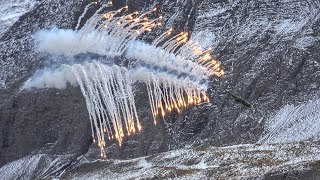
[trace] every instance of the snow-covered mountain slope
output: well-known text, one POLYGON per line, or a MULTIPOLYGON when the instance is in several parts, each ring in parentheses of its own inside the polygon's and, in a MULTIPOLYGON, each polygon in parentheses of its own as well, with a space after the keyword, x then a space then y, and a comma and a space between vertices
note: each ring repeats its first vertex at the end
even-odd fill
POLYGON ((171 141, 175 142, 173 146, 189 144, 195 142, 207 141, 206 137, 210 137, 210 143, 219 144, 227 144, 231 142, 254 142, 258 140, 264 123, 271 115, 287 104, 298 104, 309 100, 319 93, 320 84, 319 80, 320 76, 320 29, 318 25, 320 21, 320 3, 316 1, 299 1, 295 0, 283 1, 245 1, 241 0, 233 1, 217 1, 206 0, 202 1, 187 1, 194 6, 188 7, 187 2, 175 3, 171 1, 169 13, 163 8, 169 19, 165 25, 192 31, 192 37, 205 47, 213 47, 213 53, 222 63, 226 71, 226 77, 219 79, 213 79, 210 90, 212 101, 210 107, 204 106, 200 112, 199 107, 184 116, 177 117, 173 123, 169 122, 167 126, 172 128, 173 133, 168 137, 171 141), (251 109, 244 106, 239 99, 233 97, 238 97, 251 103, 251 109), (197 136, 191 135, 196 129, 197 125, 201 127, 201 135, 197 136), (178 27, 173 26, 178 21, 186 23, 178 27), (174 17, 179 20, 173 22, 174 17))
POLYGON ((0 168, 0 173, 1 179, 7 180, 12 179, 42 179, 50 177, 54 177, 56 174, 60 174, 64 170, 71 165, 71 160, 73 156, 71 155, 67 155, 51 156, 44 154, 38 154, 36 155, 31 155, 12 162, 0 168))
POLYGON ((87 156, 83 156, 74 161, 73 163, 66 161, 65 156, 55 157, 51 157, 47 155, 36 155, 26 157, 8 164, 0 169, 0 176, 5 179, 12 179, 19 177, 22 179, 45 178, 74 179, 140 179, 208 179, 208 177, 215 179, 276 179, 313 178, 315 179, 320 178, 320 151, 318 150, 319 142, 301 142, 299 143, 278 144, 270 145, 251 145, 249 144, 226 147, 201 146, 190 149, 182 149, 140 158, 129 160, 90 160, 87 156))
MULTIPOLYGON (((65 28, 72 27, 73 20, 78 12, 81 2, 77 1, 66 1, 62 0, 58 1, 53 0, 43 1, 36 3, 39 4, 26 14, 23 13, 18 20, 13 23, 8 30, 6 30, 0 39, 0 66, 0 89, 9 88, 12 84, 17 83, 31 72, 39 67, 41 63, 41 59, 42 55, 36 52, 34 48, 34 43, 33 34, 37 31, 43 28, 50 28, 58 25, 65 28)), ((10 1, 2 4, 4 9, 9 8, 11 12, 15 2, 21 6, 24 4, 14 1, 10 1)), ((25 2, 34 2, 32 1, 22 1, 25 2)), ((23 11, 17 10, 22 13, 23 11)))
POLYGON ((296 142, 308 140, 320 140, 320 99, 315 99, 307 102, 303 104, 297 106, 291 105, 286 105, 282 108, 272 117, 266 122, 266 129, 265 127, 266 132, 263 136, 258 142, 261 143, 266 143, 270 144, 275 143, 283 143, 296 142))
MULTIPOLYGON (((135 99, 144 130, 141 134, 126 139, 121 148, 114 142, 108 142, 107 157, 118 159, 129 159, 181 148, 200 145, 227 146, 238 144, 256 143, 264 135, 265 121, 278 122, 283 128, 278 129, 271 126, 265 132, 274 132, 266 142, 287 142, 305 140, 312 140, 318 129, 314 127, 307 137, 304 132, 298 133, 303 136, 289 139, 293 129, 304 131, 310 127, 298 118, 312 117, 295 114, 302 111, 300 104, 307 103, 304 107, 308 107, 307 102, 319 93, 320 83, 320 14, 320 1, 308 0, 304 1, 292 0, 237 0, 233 1, 223 0, 150 0, 144 1, 128 0, 128 5, 134 10, 148 10, 156 5, 164 18, 163 26, 151 33, 140 37, 146 41, 154 38, 172 26, 177 32, 186 31, 203 46, 212 47, 214 55, 221 61, 226 73, 225 78, 211 78, 209 92, 211 103, 204 103, 197 107, 187 109, 180 114, 174 113, 164 120, 159 122, 158 126, 154 126, 147 102, 146 88, 139 84, 135 84, 135 99), (292 117, 289 123, 284 117, 292 117), (280 115, 272 118, 277 111, 280 115), (300 126, 306 128, 286 128, 300 126), (298 125, 291 125, 294 121, 298 125)), ((41 29, 56 26, 60 28, 74 28, 82 12, 90 0, 49 0, 41 1, 28 12, 20 17, 4 34, 0 40, 0 166, 31 154, 47 154, 51 155, 74 154, 81 156, 89 150, 96 159, 98 157, 96 145, 92 145, 89 119, 82 94, 78 88, 70 87, 65 90, 45 89, 30 91, 19 91, 23 84, 39 68, 50 66, 55 57, 35 51, 33 34, 41 29)), ((114 1, 116 8, 124 6, 124 2, 114 1)), ((311 119, 305 122, 316 124, 316 119, 311 119)), ((308 148, 309 144, 302 144, 303 148, 308 148)), ((89 9, 89 14, 98 8, 89 9)), ((244 170, 250 166, 243 166, 244 170)))
MULTIPOLYGON (((172 178, 181 179, 208 179, 209 177, 213 179, 267 179, 270 177, 276 178, 277 173, 279 173, 278 179, 283 174, 296 171, 302 174, 308 171, 313 172, 303 177, 305 178, 314 176, 319 178, 320 168, 319 170, 320 152, 318 149, 319 142, 302 142, 300 143, 265 145, 241 145, 226 147, 198 147, 191 149, 182 149, 141 158, 124 161, 118 160, 112 160, 89 162, 84 159, 73 166, 62 174, 61 179, 154 179, 168 179, 172 178)), ((293 175, 291 178, 300 177, 297 175, 293 175)))
POLYGON ((0 25, 1 23, 0 30, 0 38, 1 38, 5 31, 13 25, 22 15, 31 10, 36 5, 36 1, 34 0, 1 0, 0 3, 0 25))

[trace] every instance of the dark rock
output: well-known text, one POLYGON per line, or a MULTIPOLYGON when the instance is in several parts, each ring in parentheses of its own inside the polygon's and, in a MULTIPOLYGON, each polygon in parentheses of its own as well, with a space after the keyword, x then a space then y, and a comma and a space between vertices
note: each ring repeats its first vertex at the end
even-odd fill
POLYGON ((309 168, 310 169, 305 169, 301 168, 301 170, 293 170, 289 168, 289 169, 283 171, 279 170, 272 171, 264 175, 263 179, 266 180, 278 180, 276 179, 289 180, 295 179, 304 180, 315 180, 320 179, 320 162, 318 161, 305 165, 307 164, 302 164, 299 166, 308 166, 309 168))
POLYGON ((75 154, 80 155, 87 152, 89 146, 92 142, 91 135, 90 126, 84 100, 79 89, 71 87, 64 91, 53 89, 43 89, 29 92, 25 91, 19 93, 3 105, 0 112, 1 122, 0 128, 1 130, 0 158, 1 166, 9 161, 31 154, 43 153, 56 154, 75 154))

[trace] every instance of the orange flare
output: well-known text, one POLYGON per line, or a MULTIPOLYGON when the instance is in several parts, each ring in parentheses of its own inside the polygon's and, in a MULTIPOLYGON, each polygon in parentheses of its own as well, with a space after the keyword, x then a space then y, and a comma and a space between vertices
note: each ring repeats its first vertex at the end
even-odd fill
POLYGON ((140 133, 142 129, 142 128, 139 122, 137 126, 139 131, 140 133))

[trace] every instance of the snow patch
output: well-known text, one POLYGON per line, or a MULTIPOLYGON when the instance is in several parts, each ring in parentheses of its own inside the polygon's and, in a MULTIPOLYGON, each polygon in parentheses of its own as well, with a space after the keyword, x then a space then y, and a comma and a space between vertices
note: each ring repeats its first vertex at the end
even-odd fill
POLYGON ((138 163, 140 167, 145 168, 143 169, 148 169, 152 167, 152 164, 148 162, 144 159, 141 159, 138 163))
POLYGON ((281 109, 271 118, 266 122, 266 132, 264 136, 257 143, 264 143, 268 144, 277 143, 285 143, 301 141, 310 140, 320 140, 320 99, 315 99, 307 102, 303 104, 297 106, 291 105, 286 105, 281 109))
POLYGON ((19 18, 20 17, 27 12, 33 9, 33 8, 36 4, 36 1, 32 0, 9 0, 5 1, 3 0, 1 1, 0 2, 0 25, 1 23, 0 30, 0 38, 3 36, 4 32, 14 24, 19 18))
POLYGON ((301 19, 301 21, 294 21, 290 19, 286 19, 279 22, 279 23, 274 26, 276 27, 274 27, 277 33, 282 34, 294 33, 300 30, 308 21, 305 19, 301 19))
POLYGON ((308 47, 313 45, 317 40, 320 40, 313 37, 307 36, 309 37, 305 37, 299 38, 295 41, 294 47, 295 47, 302 50, 306 50, 307 47, 308 49, 308 47))
POLYGON ((15 179, 19 177, 29 177, 30 180, 32 176, 33 176, 41 159, 44 156, 42 155, 37 155, 33 156, 28 156, 12 162, 7 164, 1 168, 0 169, 0 175, 1 179, 15 179))
POLYGON ((205 49, 206 49, 217 46, 218 42, 216 35, 212 32, 208 30, 203 30, 205 31, 200 31, 194 34, 192 34, 192 36, 191 40, 195 42, 200 42, 202 48, 205 49))

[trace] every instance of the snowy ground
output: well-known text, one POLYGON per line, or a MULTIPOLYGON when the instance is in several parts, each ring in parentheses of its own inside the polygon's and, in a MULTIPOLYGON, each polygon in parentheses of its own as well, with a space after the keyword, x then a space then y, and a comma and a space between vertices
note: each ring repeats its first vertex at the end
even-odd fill
POLYGON ((198 147, 191 149, 182 149, 130 160, 90 160, 85 156, 81 157, 68 168, 68 161, 65 156, 48 157, 47 155, 38 155, 26 157, 8 164, 0 169, 0 176, 4 179, 10 179, 20 177, 24 179, 41 178, 78 179, 161 179, 165 178, 190 179, 206 179, 210 177, 217 179, 234 178, 239 179, 256 178, 260 178, 275 171, 283 173, 295 171, 305 171, 312 170, 320 160, 320 152, 318 149, 320 142, 300 142, 298 143, 263 145, 256 145, 248 144, 225 147, 198 147))
POLYGON ((183 179, 206 179, 209 177, 216 179, 237 178, 235 179, 259 178, 272 171, 281 169, 284 171, 289 170, 305 170, 309 168, 303 164, 307 163, 311 164, 320 160, 320 153, 317 147, 320 142, 303 142, 299 143, 270 145, 241 145, 226 147, 200 147, 192 149, 185 149, 173 151, 152 156, 125 161, 113 160, 91 162, 87 162, 80 163, 62 175, 62 179, 152 179, 172 178, 183 179))
POLYGON ((283 143, 303 141, 310 140, 320 140, 320 99, 314 99, 299 105, 286 105, 283 107, 273 116, 266 122, 266 131, 263 136, 259 141, 259 143, 264 143, 268 144, 277 143, 283 143))
POLYGON ((35 0, 0 0, 0 38, 1 38, 6 30, 10 27, 24 14, 32 9, 36 4, 35 0))
POLYGON ((241 179, 253 178, 256 179, 273 174, 299 172, 319 171, 318 167, 320 160, 319 141, 319 99, 314 99, 299 105, 286 105, 282 108, 274 115, 270 117, 266 124, 266 131, 257 144, 246 144, 224 147, 203 146, 182 149, 130 160, 116 160, 112 159, 104 160, 95 160, 96 156, 92 159, 90 153, 80 157, 76 160, 71 160, 75 156, 70 155, 58 156, 49 156, 44 154, 38 155, 28 156, 13 162, 9 163, 0 169, 0 176, 3 179, 12 179, 19 177, 24 179, 45 178, 74 179, 160 179, 166 178, 189 179, 204 179, 211 177, 218 179, 232 178, 241 179))

